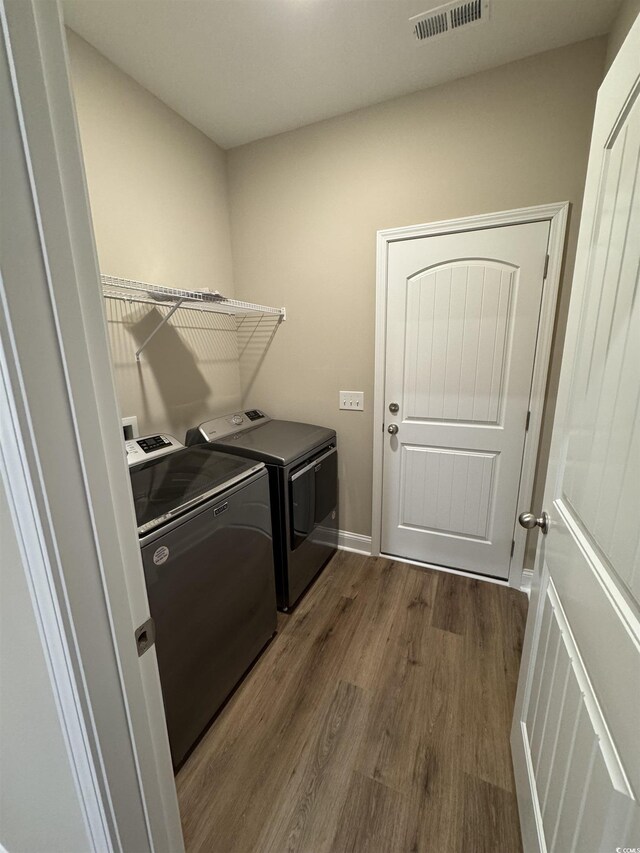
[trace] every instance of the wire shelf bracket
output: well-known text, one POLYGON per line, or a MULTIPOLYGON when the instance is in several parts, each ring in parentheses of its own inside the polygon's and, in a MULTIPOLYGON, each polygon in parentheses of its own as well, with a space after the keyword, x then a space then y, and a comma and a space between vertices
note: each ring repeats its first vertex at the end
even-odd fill
POLYGON ((204 291, 179 289, 105 275, 100 275, 103 295, 107 299, 123 301, 128 303, 143 304, 170 308, 136 351, 135 357, 138 362, 142 352, 156 334, 179 308, 194 310, 206 313, 226 314, 242 318, 237 323, 241 325, 246 316, 269 317, 276 319, 276 327, 286 319, 286 309, 267 306, 227 298, 217 291, 204 291))

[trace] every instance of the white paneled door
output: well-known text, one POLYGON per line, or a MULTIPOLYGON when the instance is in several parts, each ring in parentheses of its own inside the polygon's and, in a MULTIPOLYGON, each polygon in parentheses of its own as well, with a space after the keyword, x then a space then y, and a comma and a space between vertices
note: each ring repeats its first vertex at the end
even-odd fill
POLYGON ((389 245, 388 266, 382 533, 382 552, 501 578, 508 576, 521 471, 550 225, 549 220, 397 241, 389 245))
POLYGON ((551 518, 550 528, 539 547, 512 733, 512 748, 525 851, 557 853, 640 850, 640 508, 640 94, 640 17, 600 89, 595 119, 564 356, 544 504, 551 518))

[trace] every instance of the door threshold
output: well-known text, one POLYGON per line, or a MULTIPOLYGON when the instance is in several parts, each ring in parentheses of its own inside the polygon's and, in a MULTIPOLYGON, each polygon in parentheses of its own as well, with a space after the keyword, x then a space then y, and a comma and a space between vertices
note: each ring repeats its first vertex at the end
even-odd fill
POLYGON ((509 583, 508 579, 504 579, 465 570, 456 569, 440 565, 423 562, 393 554, 386 553, 381 551, 380 556, 386 558, 396 560, 422 568, 452 574, 471 579, 485 581, 496 585, 508 587, 509 583))

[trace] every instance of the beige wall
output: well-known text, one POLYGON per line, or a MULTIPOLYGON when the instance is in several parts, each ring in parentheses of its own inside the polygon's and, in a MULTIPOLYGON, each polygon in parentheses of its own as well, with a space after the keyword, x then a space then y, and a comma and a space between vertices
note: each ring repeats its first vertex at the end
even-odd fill
MULTIPOLYGON (((247 394, 247 404, 267 406, 279 416, 326 424, 337 428, 341 450, 341 528, 363 534, 370 533, 371 506, 376 230, 562 200, 572 202, 564 284, 559 308, 560 328, 564 328, 596 92, 603 75, 606 39, 598 38, 543 54, 435 88, 231 150, 228 159, 235 283, 238 297, 287 306, 288 320, 279 331, 247 394), (339 389, 365 391, 365 413, 338 412, 339 389)), ((554 401, 562 334, 558 336, 548 397, 554 401)), ((547 448, 552 404, 546 416, 543 448, 547 448)), ((538 478, 538 509, 542 478, 538 478)))
MULTIPOLYGON (((113 65, 84 40, 68 30, 71 69, 100 265, 103 273, 178 287, 215 289, 232 296, 233 283, 225 154, 217 145, 113 65)), ((165 429, 182 439, 186 428, 205 419, 210 412, 223 414, 240 404, 240 379, 235 325, 226 320, 190 311, 179 311, 136 362, 133 354, 160 315, 159 309, 107 301, 107 309, 116 383, 122 416, 137 414, 142 434, 165 429)))
MULTIPOLYGON (((334 425, 340 436, 342 529, 370 534, 376 230, 565 199, 572 202, 566 265, 539 468, 544 471, 596 91, 603 75, 606 39, 591 40, 225 152, 132 80, 74 33, 68 32, 72 73, 101 270, 110 274, 187 287, 220 289, 247 300, 286 306, 289 319, 274 335, 272 325, 246 323, 239 340, 230 322, 182 311, 161 331, 136 364, 132 354, 158 314, 146 308, 107 302, 115 374, 122 415, 138 414, 141 431, 167 430, 182 438, 185 429, 212 413, 224 413, 240 405, 242 387, 245 403, 271 409, 276 415, 334 425), (341 413, 337 409, 338 390, 365 390, 365 413, 341 413)), ((533 504, 539 510, 543 478, 538 476, 533 504)))
POLYGON ((640 13, 640 0, 624 0, 616 18, 613 24, 608 38, 606 62, 606 67, 609 68, 627 35, 632 25, 640 13))

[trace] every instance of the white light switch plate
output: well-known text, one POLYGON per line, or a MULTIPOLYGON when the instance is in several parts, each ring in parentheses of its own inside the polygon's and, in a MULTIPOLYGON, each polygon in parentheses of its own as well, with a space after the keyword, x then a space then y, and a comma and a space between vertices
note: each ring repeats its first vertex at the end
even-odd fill
POLYGON ((339 407, 342 410, 357 411, 364 411, 364 392, 358 391, 339 391, 339 407))

